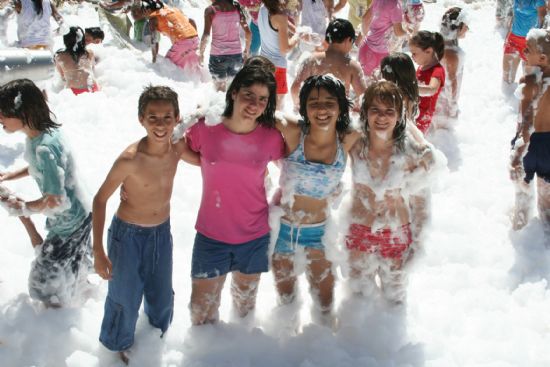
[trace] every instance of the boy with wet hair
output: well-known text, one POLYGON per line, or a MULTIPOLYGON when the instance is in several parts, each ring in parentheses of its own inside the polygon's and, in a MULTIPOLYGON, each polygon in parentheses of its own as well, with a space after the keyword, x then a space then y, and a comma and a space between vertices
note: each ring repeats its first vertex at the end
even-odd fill
POLYGON ((529 185, 535 174, 537 175, 537 201, 540 220, 550 229, 550 92, 548 88, 550 84, 550 30, 534 29, 527 34, 527 46, 524 51, 527 65, 535 67, 535 72, 524 78, 525 85, 522 90, 522 99, 520 103, 520 119, 517 134, 513 141, 513 149, 511 157, 511 177, 516 183, 516 205, 513 218, 513 227, 516 231, 526 225, 529 219, 530 208, 532 199, 532 189, 529 185))
POLYGON ((123 362, 128 363, 127 350, 133 345, 135 327, 142 299, 145 298, 144 309, 151 325, 160 329, 164 333, 171 323, 173 311, 172 266, 172 239, 170 231, 170 201, 175 173, 180 160, 199 165, 198 155, 189 149, 185 139, 172 142, 172 132, 180 119, 177 93, 167 86, 148 86, 139 98, 138 117, 146 132, 146 136, 127 147, 116 160, 93 201, 93 245, 95 270, 104 279, 109 280, 104 316, 101 328, 100 342, 109 349, 118 353, 123 362), (125 198, 120 203, 109 230, 106 256, 103 245, 103 237, 107 200, 120 185, 124 186, 125 198))
POLYGON ((347 94, 350 95, 350 86, 353 90, 354 94, 357 98, 366 90, 366 84, 360 64, 356 60, 352 60, 349 54, 353 46, 356 36, 353 26, 348 20, 338 18, 331 21, 327 27, 325 35, 325 40, 329 44, 328 49, 324 52, 318 52, 314 53, 302 62, 298 69, 297 74, 291 87, 291 93, 296 110, 299 105, 299 94, 302 83, 309 77, 315 75, 333 74, 337 78, 341 80, 346 88, 347 94))

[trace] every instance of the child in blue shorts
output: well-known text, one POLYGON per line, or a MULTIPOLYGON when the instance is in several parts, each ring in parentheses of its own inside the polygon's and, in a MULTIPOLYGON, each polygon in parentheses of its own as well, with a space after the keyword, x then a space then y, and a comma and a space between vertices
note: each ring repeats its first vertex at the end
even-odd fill
POLYGON ((147 133, 145 137, 129 146, 117 159, 95 197, 93 204, 93 245, 95 270, 104 279, 109 280, 104 316, 99 339, 106 348, 119 353, 120 358, 127 364, 128 358, 127 351, 134 343, 134 333, 142 298, 146 298, 143 307, 151 325, 160 329, 164 333, 171 323, 173 311, 172 268, 172 239, 170 231, 170 201, 175 173, 180 159, 199 165, 198 155, 189 150, 183 139, 173 143, 171 139, 174 128, 179 119, 178 95, 168 87, 158 86, 148 86, 139 98, 138 116, 147 133), (124 186, 125 194, 111 223, 108 235, 108 254, 106 255, 103 246, 103 234, 107 200, 120 185, 124 186))

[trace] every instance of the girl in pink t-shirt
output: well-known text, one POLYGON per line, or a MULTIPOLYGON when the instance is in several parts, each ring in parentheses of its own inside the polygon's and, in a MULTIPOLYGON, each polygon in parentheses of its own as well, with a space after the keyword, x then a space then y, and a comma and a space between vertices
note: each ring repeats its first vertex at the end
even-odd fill
POLYGON ((208 67, 214 81, 217 90, 224 91, 226 88, 226 82, 228 78, 232 78, 242 66, 243 62, 243 57, 247 58, 250 52, 251 37, 251 33, 244 14, 239 3, 231 0, 213 0, 212 5, 207 7, 204 12, 204 22, 205 24, 200 46, 200 53, 199 57, 202 65, 204 57, 204 53, 212 31, 212 37, 209 63, 208 67), (245 47, 243 52, 240 39, 239 28, 239 23, 245 34, 245 47))
POLYGON ((284 156, 284 143, 281 135, 274 127, 274 114, 276 103, 276 88, 273 74, 254 66, 245 66, 236 75, 226 92, 226 106, 221 118, 221 123, 212 126, 200 121, 189 129, 186 135, 189 146, 194 151, 200 153, 203 182, 203 194, 195 228, 197 232, 193 249, 192 266, 192 292, 190 305, 192 322, 196 325, 217 322, 221 292, 227 273, 232 272, 232 283, 233 304, 239 316, 244 317, 254 308, 256 294, 261 272, 268 272, 268 251, 270 232, 268 221, 268 206, 264 184, 268 163, 284 156))
POLYGON ((419 115, 416 120, 417 127, 425 134, 430 126, 435 109, 438 97, 445 82, 445 71, 440 62, 444 55, 444 40, 441 34, 437 32, 420 31, 409 40, 409 47, 412 58, 419 66, 417 70, 417 77, 419 84, 419 93, 421 97, 419 104, 419 115))
POLYGON ((367 78, 373 75, 374 70, 378 68, 382 59, 389 54, 389 47, 390 39, 393 33, 398 37, 405 36, 408 32, 402 27, 403 14, 399 0, 374 0, 363 17, 362 24, 362 32, 366 36, 359 49, 358 59, 367 78))

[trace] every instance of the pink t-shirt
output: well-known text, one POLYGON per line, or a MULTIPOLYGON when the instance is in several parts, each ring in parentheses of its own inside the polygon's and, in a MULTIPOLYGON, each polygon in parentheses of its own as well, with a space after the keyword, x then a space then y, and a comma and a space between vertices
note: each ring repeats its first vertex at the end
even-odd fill
POLYGON ((373 19, 372 19, 366 39, 366 42, 371 50, 378 53, 389 53, 388 48, 389 40, 393 31, 393 25, 402 22, 403 14, 401 6, 401 1, 397 0, 374 0, 372 4, 373 19))
POLYGON ((279 130, 258 125, 254 131, 246 134, 236 134, 227 129, 223 123, 213 126, 207 126, 202 120, 187 129, 186 135, 190 149, 201 154, 201 168, 203 180, 203 189, 201 203, 195 228, 200 233, 215 240, 231 244, 239 244, 253 240, 267 234, 270 230, 268 222, 268 209, 264 181, 268 162, 284 157, 284 143, 279 130))

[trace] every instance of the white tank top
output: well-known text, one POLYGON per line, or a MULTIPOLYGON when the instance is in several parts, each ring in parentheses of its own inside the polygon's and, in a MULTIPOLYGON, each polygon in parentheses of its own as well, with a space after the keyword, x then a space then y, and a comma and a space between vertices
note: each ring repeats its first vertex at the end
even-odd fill
POLYGON ((21 12, 17 18, 18 28, 17 32, 19 41, 21 47, 29 47, 39 45, 44 45, 48 46, 50 43, 50 18, 52 14, 50 0, 42 0, 42 12, 40 15, 36 13, 33 2, 30 0, 21 0, 21 12))
POLYGON ((260 8, 258 18, 258 27, 260 32, 261 44, 261 55, 267 58, 274 63, 275 66, 281 68, 287 68, 287 61, 285 56, 280 53, 278 32, 273 29, 269 21, 269 13, 267 8, 263 4, 260 8))

